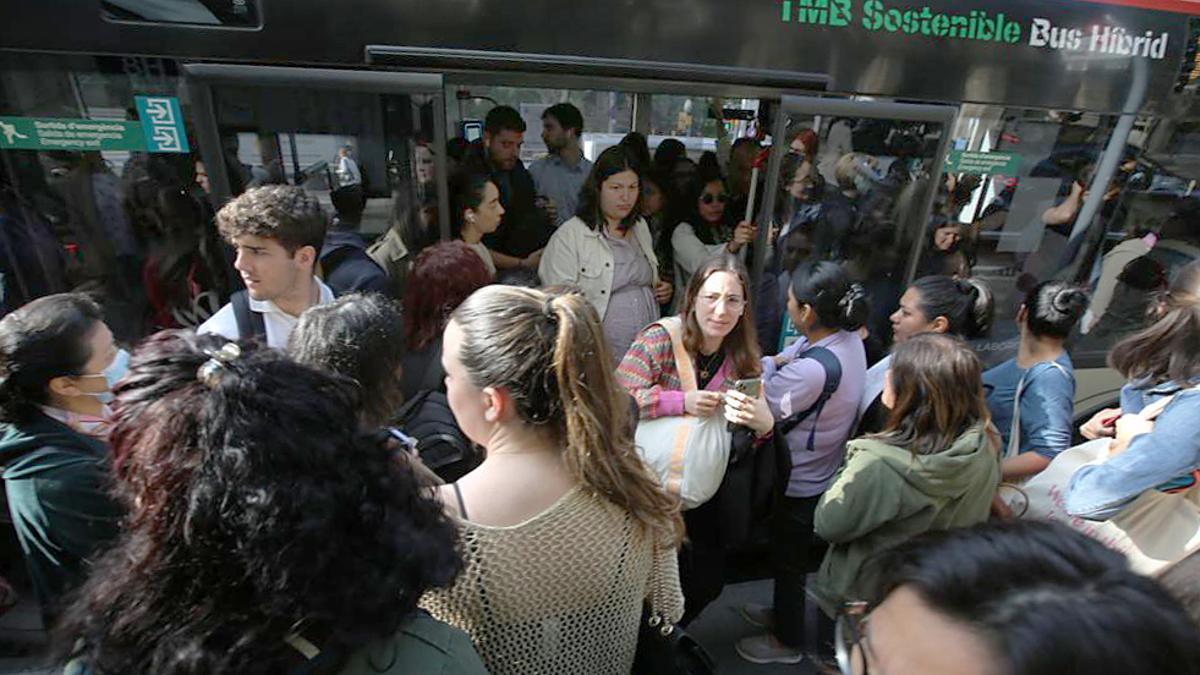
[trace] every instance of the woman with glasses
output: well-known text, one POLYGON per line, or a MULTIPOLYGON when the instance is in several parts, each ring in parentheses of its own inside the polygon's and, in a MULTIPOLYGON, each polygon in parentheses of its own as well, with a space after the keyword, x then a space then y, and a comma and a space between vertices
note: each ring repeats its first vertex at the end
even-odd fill
POLYGON ((8 505, 35 592, 47 620, 58 614, 60 599, 84 581, 89 557, 115 537, 122 510, 108 495, 109 465, 108 436, 112 385, 122 376, 129 357, 116 347, 98 304, 82 294, 61 294, 40 298, 7 315, 0 324, 0 457, 8 505))
POLYGON ((891 413, 887 426, 879 433, 849 442, 845 462, 816 507, 815 532, 831 545, 820 568, 814 594, 824 609, 832 615, 834 609, 846 601, 865 597, 884 571, 876 555, 893 545, 928 531, 967 526, 986 521, 1000 476, 999 440, 990 426, 990 416, 983 396, 980 363, 972 350, 958 338, 927 332, 913 337, 896 347, 885 380, 883 399, 891 413))
MULTIPOLYGON (((762 370, 751 308, 749 275, 740 260, 728 253, 709 258, 691 278, 683 297, 681 314, 683 343, 694 366, 698 390, 685 393, 669 332, 657 322, 643 329, 623 359, 617 374, 619 381, 636 400, 641 420, 687 415, 705 417, 722 414, 733 426, 735 453, 740 439, 759 446, 773 438, 774 421, 765 399, 732 390, 735 380, 760 377, 762 370)), ((709 502, 685 513, 688 542, 680 556, 680 569, 685 599, 685 624, 720 594, 723 583, 724 552, 715 507, 721 492, 709 502)))
POLYGON ((673 229, 670 239, 678 271, 677 279, 690 279, 709 257, 722 253, 733 254, 743 261, 747 261, 747 250, 756 237, 757 229, 752 223, 743 221, 734 225, 740 215, 727 208, 730 198, 724 179, 718 172, 710 169, 702 172, 690 183, 685 195, 683 204, 687 214, 673 229))
POLYGON ((642 169, 634 155, 625 147, 618 145, 604 151, 597 159, 581 191, 578 214, 558 228, 543 253, 538 273, 543 283, 550 286, 565 285, 579 287, 600 315, 614 364, 619 362, 640 330, 660 317, 659 305, 669 301, 673 293, 671 284, 658 278, 658 261, 649 227, 641 214, 642 169))
POLYGON ((823 544, 813 536, 814 510, 842 461, 847 440, 856 417, 867 369, 863 339, 857 334, 869 312, 865 291, 838 264, 823 261, 803 263, 792 272, 788 296, 788 313, 803 337, 779 355, 762 359, 764 392, 769 405, 786 436, 791 468, 785 495, 778 500, 772 522, 774 585, 773 608, 748 604, 741 612, 748 622, 770 632, 738 641, 737 652, 752 663, 796 663, 803 659, 805 600, 805 578, 812 562, 819 558, 823 544), (835 359, 839 374, 834 375, 818 356, 835 359), (837 378, 831 392, 826 387, 832 377, 837 378))
POLYGON ((1110 675, 1145 673, 1192 675, 1200 673, 1198 629, 1175 599, 1152 579, 1131 572, 1124 557, 1092 539, 1059 524, 1015 520, 929 533, 891 550, 878 565, 884 574, 871 593, 874 603, 856 602, 843 605, 837 627, 837 662, 844 675, 1058 675, 1065 672, 1110 675))

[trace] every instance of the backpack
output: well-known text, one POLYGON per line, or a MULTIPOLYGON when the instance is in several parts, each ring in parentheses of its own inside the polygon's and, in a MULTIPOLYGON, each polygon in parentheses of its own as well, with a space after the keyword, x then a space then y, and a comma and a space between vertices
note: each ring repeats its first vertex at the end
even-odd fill
MULTIPOLYGON (((777 431, 785 436, 798 425, 809 417, 815 415, 817 421, 825 405, 839 387, 842 375, 841 363, 831 351, 823 347, 812 347, 799 353, 796 358, 810 358, 817 361, 824 369, 826 376, 824 385, 821 392, 813 405, 806 409, 780 421, 777 426, 777 431)), ((816 426, 809 433, 806 449, 810 451, 814 450, 816 426)))
POLYGON ((252 311, 249 305, 249 296, 247 291, 243 290, 232 295, 230 300, 238 329, 239 339, 266 339, 265 321, 261 313, 252 311))
POLYGON ((396 424, 409 436, 416 440, 416 448, 422 463, 449 484, 477 467, 482 458, 474 445, 465 436, 459 427, 449 406, 446 393, 427 389, 421 391, 405 403, 397 415, 396 424))

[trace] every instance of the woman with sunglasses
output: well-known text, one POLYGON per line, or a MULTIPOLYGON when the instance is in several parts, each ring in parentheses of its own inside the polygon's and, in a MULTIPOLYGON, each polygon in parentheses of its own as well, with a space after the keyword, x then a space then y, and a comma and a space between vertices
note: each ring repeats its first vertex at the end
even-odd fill
POLYGON ((844 675, 957 675, 961 674, 1050 675, 1085 673, 1092 675, 1124 675, 1129 673, 1200 674, 1200 642, 1196 638, 1198 629, 1175 599, 1152 579, 1131 572, 1123 556, 1088 537, 1059 524, 1015 520, 929 533, 889 551, 879 565, 884 577, 871 593, 874 603, 854 602, 842 607, 837 627, 837 662, 844 675))
POLYGON ((830 616, 845 601, 864 597, 882 573, 877 554, 902 541, 928 531, 967 526, 986 521, 1000 476, 999 439, 990 427, 990 415, 983 395, 980 362, 970 348, 956 337, 925 332, 897 346, 885 379, 884 402, 892 412, 884 431, 848 443, 845 462, 816 508, 814 521, 815 533, 830 544, 817 578, 813 594, 830 616))
POLYGON ((736 214, 727 208, 730 198, 725 182, 719 172, 709 169, 700 173, 690 184, 685 193, 684 206, 690 213, 674 227, 670 239, 678 271, 677 279, 690 279, 707 259, 721 253, 733 254, 743 261, 747 261, 747 250, 756 237, 757 229, 752 223, 744 221, 734 225, 736 214))
POLYGON ((581 190, 578 214, 558 228, 544 251, 539 268, 539 276, 545 285, 568 285, 578 287, 600 315, 614 364, 618 364, 640 330, 660 317, 659 305, 669 301, 673 293, 672 285, 658 277, 658 261, 649 227, 641 214, 642 167, 626 146, 617 145, 604 151, 597 159, 581 190))

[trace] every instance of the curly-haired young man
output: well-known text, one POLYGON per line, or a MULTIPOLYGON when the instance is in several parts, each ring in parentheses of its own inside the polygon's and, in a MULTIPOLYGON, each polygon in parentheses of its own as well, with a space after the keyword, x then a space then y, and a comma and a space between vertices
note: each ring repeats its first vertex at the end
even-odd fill
POLYGON ((311 306, 332 301, 334 296, 330 288, 313 275, 326 233, 327 218, 316 198, 299 187, 271 185, 250 189, 223 207, 217 214, 218 227, 222 236, 235 247, 237 255, 234 265, 246 286, 246 291, 234 295, 230 302, 198 329, 198 333, 215 333, 231 339, 265 337, 267 346, 284 348, 300 314, 311 306))

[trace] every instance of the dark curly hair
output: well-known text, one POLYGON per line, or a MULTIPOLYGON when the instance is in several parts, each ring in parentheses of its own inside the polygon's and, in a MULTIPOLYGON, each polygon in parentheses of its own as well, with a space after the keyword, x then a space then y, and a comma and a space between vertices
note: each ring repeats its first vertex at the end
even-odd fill
POLYGON ((69 293, 52 295, 37 299, 5 316, 0 322, 0 422, 25 422, 37 414, 38 406, 48 403, 48 383, 56 377, 81 375, 93 355, 89 340, 91 334, 102 321, 102 309, 86 295, 69 293))
POLYGON ((231 241, 236 237, 248 235, 276 240, 291 256, 302 247, 311 246, 319 253, 325 238, 328 220, 323 208, 315 197, 300 187, 284 185, 268 185, 250 189, 228 203, 217 214, 217 221, 220 234, 227 240, 231 241))
POLYGON ((134 354, 129 375, 118 388, 112 437, 118 497, 131 509, 123 532, 114 548, 101 557, 56 632, 58 657, 80 657, 94 673, 285 673, 295 652, 282 640, 290 634, 321 635, 349 651, 394 634, 428 588, 450 584, 461 565, 454 527, 382 440, 357 432, 355 387, 346 380, 293 362, 281 353, 242 342, 242 356, 219 370, 211 389, 196 374, 225 339, 172 330, 154 335, 134 354))
POLYGON ((290 337, 288 351, 297 362, 353 379, 359 385, 361 405, 360 418, 368 428, 382 426, 392 417, 403 401, 400 370, 405 353, 403 315, 399 304, 379 294, 350 294, 339 298, 333 302, 312 307, 303 313, 290 337))

